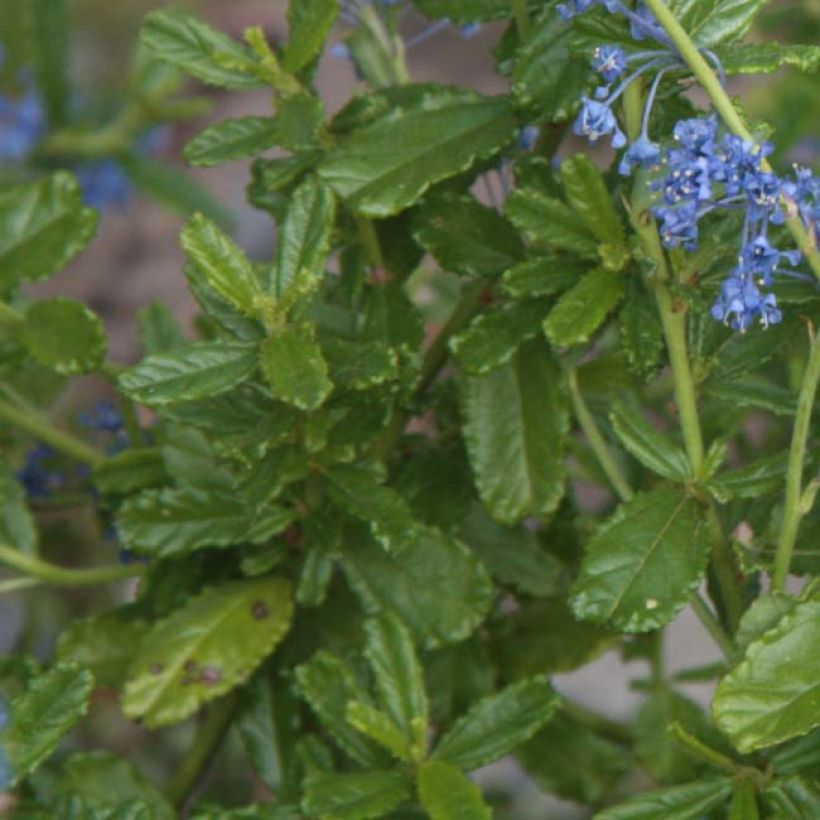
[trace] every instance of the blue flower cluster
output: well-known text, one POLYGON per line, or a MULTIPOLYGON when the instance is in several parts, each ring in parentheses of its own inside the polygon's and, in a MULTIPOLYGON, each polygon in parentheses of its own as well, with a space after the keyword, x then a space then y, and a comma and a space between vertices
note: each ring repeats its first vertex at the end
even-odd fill
POLYGON ((28 497, 32 499, 45 499, 50 497, 54 491, 62 488, 66 482, 66 475, 62 472, 52 469, 50 463, 55 455, 54 451, 50 447, 41 444, 27 451, 24 465, 16 473, 16 477, 25 490, 28 497))
MULTIPOLYGON (((650 185, 661 201, 653 208, 664 247, 694 250, 697 246, 700 219, 717 210, 739 211, 743 216, 738 262, 723 283, 711 310, 713 317, 742 332, 758 320, 764 328, 782 319, 774 294, 760 289, 772 287, 774 274, 803 277, 790 268, 801 260, 798 251, 781 251, 769 243, 769 227, 785 222, 784 197, 788 197, 810 231, 817 235, 820 224, 820 185, 810 170, 796 169, 795 180, 782 179, 768 169, 765 159, 774 149, 770 143, 755 144, 720 130, 716 115, 678 121, 674 128, 674 145, 663 151, 649 136, 648 129, 655 97, 664 74, 684 67, 671 42, 642 2, 633 11, 618 0, 573 0, 556 8, 560 16, 567 20, 597 5, 628 18, 634 40, 653 39, 660 48, 628 54, 616 45, 600 45, 593 54, 592 67, 605 84, 596 89, 592 98, 583 97, 580 111, 572 131, 593 141, 607 135, 616 150, 627 146, 627 140, 619 125, 612 107, 627 87, 645 72, 654 72, 645 103, 639 136, 628 146, 620 159, 619 172, 628 176, 637 168, 664 168, 662 177, 650 185)), ((723 71, 717 56, 704 49, 705 56, 714 63, 722 79, 723 71)))

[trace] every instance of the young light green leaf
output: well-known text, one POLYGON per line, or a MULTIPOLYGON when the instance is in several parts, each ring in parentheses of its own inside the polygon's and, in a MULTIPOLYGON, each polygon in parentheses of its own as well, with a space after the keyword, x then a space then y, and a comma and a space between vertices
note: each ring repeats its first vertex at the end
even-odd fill
POLYGON ((624 279, 618 274, 604 268, 599 268, 583 276, 578 283, 562 295, 555 306, 544 321, 544 331, 552 343, 559 347, 569 347, 587 342, 599 328, 620 300, 624 291, 624 279))
POLYGON ((640 412, 630 405, 619 401, 614 404, 610 413, 610 420, 616 434, 626 449, 647 468, 660 475, 673 481, 686 482, 692 477, 688 458, 683 450, 649 423, 640 412))
POLYGON ((336 820, 368 820, 387 816, 400 804, 411 797, 411 786, 403 773, 395 771, 372 771, 364 773, 333 773, 316 771, 309 774, 305 783, 305 795, 302 802, 302 808, 306 814, 336 820))
POLYGON ((188 344, 180 327, 173 314, 165 303, 159 300, 155 300, 138 312, 139 333, 144 355, 166 352, 183 347, 188 344))
POLYGON ((251 265, 246 256, 218 226, 201 213, 197 213, 189 221, 180 235, 180 243, 194 266, 193 272, 200 274, 211 288, 224 299, 246 315, 253 317, 257 311, 257 300, 261 293, 261 288, 251 265))
POLYGON ((259 350, 260 366, 274 398, 301 410, 314 410, 320 407, 334 387, 328 377, 328 368, 320 347, 306 328, 285 327, 274 331, 261 344, 259 350))
POLYGON ((429 86, 409 104, 385 113, 343 137, 319 165, 318 173, 351 207, 363 216, 384 217, 395 214, 412 205, 432 184, 467 169, 475 160, 489 156, 502 147, 512 136, 515 125, 508 102, 502 97, 485 97, 471 91, 429 86))
POLYGON ((598 258, 598 247, 595 237, 588 228, 584 220, 568 206, 559 200, 548 196, 536 189, 521 188, 513 191, 505 202, 505 213, 514 225, 534 244, 552 249, 569 251, 575 254, 591 259, 598 258))
POLYGON ((346 543, 341 556, 342 564, 367 613, 374 616, 392 610, 398 614, 422 647, 433 647, 466 639, 485 617, 493 598, 492 584, 483 566, 460 542, 431 528, 419 527, 419 535, 411 549, 389 552, 365 537, 346 543), (436 567, 436 572, 431 575, 429 567, 436 567))
POLYGON ((320 650, 307 662, 296 668, 295 675, 300 691, 322 723, 339 745, 353 760, 368 768, 376 768, 384 762, 384 755, 371 741, 355 730, 348 720, 348 704, 357 700, 362 694, 351 669, 340 659, 328 652, 320 650))
POLYGON ((264 578, 247 581, 230 582, 207 590, 172 612, 168 618, 155 624, 134 661, 122 699, 123 709, 128 718, 143 720, 149 727, 157 727, 181 721, 196 710, 200 705, 223 694, 248 678, 259 663, 271 652, 289 630, 293 609, 291 582, 282 578, 264 578))
POLYGON ((441 760, 431 760, 422 766, 418 774, 418 787, 419 797, 424 808, 431 820, 491 820, 492 814, 490 807, 483 802, 480 788, 469 780, 459 769, 441 760))
POLYGON ((757 14, 764 5, 767 0, 673 0, 670 4, 671 9, 681 24, 700 48, 707 48, 724 43, 738 41, 747 32, 757 14))
POLYGON ((735 498, 755 498, 782 490, 788 463, 788 453, 780 453, 774 456, 757 461, 745 467, 726 471, 710 478, 706 485, 718 501, 725 503, 735 498))
POLYGON ((65 171, 58 171, 47 177, 19 185, 6 191, 0 198, 0 289, 6 291, 23 280, 33 281, 47 277, 61 269, 88 245, 96 230, 97 213, 94 209, 83 207, 80 189, 74 177, 65 171))
POLYGON ((322 339, 322 348, 328 363, 332 382, 342 388, 353 390, 363 390, 395 379, 398 375, 398 358, 394 350, 379 341, 355 341, 338 338, 322 339))
POLYGON ((206 546, 215 547, 245 543, 256 544, 263 543, 286 528, 293 520, 294 512, 271 504, 259 510, 249 509, 239 497, 221 492, 187 488, 183 489, 149 490, 131 497, 121 507, 117 517, 117 532, 124 547, 140 553, 160 557, 185 554, 206 546))
POLYGON ((537 677, 515 683, 478 702, 441 738, 434 751, 433 758, 443 760, 468 771, 478 768, 509 753, 528 740, 549 720, 558 704, 558 698, 546 678, 537 677))
POLYGON ((334 25, 339 9, 339 0, 291 0, 288 8, 289 38, 283 52, 282 61, 284 69, 292 73, 297 73, 310 64, 321 52, 328 34, 334 25))
POLYGON ((580 574, 572 589, 572 609, 578 617, 598 623, 608 622, 624 632, 641 632, 667 625, 685 604, 702 577, 708 557, 709 543, 704 511, 699 502, 681 490, 671 487, 661 487, 650 492, 639 494, 629 502, 620 506, 613 516, 601 526, 587 544, 580 574))
POLYGON ((23 553, 36 554, 39 540, 36 524, 26 504, 26 494, 10 466, 6 464, 0 464, 0 542, 12 546, 23 553))
POLYGON ((119 386, 125 395, 147 406, 160 406, 191 400, 210 397, 231 389, 248 378, 258 366, 256 345, 219 341, 192 344, 185 348, 151 356, 124 372, 119 378, 119 386))
POLYGON ((216 31, 192 14, 177 10, 171 11, 154 11, 145 18, 140 33, 142 43, 149 52, 208 84, 220 87, 240 89, 258 87, 262 82, 251 70, 254 64, 250 51, 220 32, 216 31))
POLYGON ((51 669, 36 677, 26 686, 25 691, 11 702, 9 723, 3 734, 3 744, 12 772, 13 784, 28 776, 55 751, 61 739, 85 714, 93 686, 93 675, 75 663, 59 663, 51 669))
POLYGON ((792 67, 807 73, 816 73, 820 67, 820 45, 802 45, 767 42, 720 45, 715 51, 727 74, 770 73, 784 66, 792 67))
POLYGON ((711 810, 724 804, 728 799, 732 791, 732 781, 728 778, 715 778, 644 793, 626 802, 600 812, 596 814, 594 820, 698 820, 711 810))
POLYGON ((540 516, 554 511, 564 493, 563 439, 568 427, 568 415, 557 366, 543 344, 532 343, 519 350, 512 360, 482 376, 465 378, 463 385, 463 404, 466 417, 464 435, 476 484, 482 499, 495 519, 502 523, 513 524, 530 515, 540 516))
POLYGON ((712 706, 713 715, 718 726, 742 752, 747 753, 805 734, 820 724, 820 654, 816 651, 820 638, 820 600, 810 598, 796 604, 793 609, 782 617, 771 630, 749 645, 743 661, 719 684, 712 706))
POLYGON ((323 276, 325 260, 329 249, 335 217, 335 201, 332 191, 310 176, 296 190, 291 197, 284 223, 277 241, 277 262, 273 286, 274 295, 279 299, 289 287, 298 283, 301 288, 319 282, 323 276))
POLYGON ((425 199, 413 218, 413 236, 420 245, 432 254, 445 271, 472 276, 494 276, 522 260, 524 247, 517 233, 509 222, 495 210, 479 203, 471 196, 448 190, 432 191, 425 199))
POLYGON ((546 311, 545 303, 537 301, 514 302, 479 316, 463 331, 451 339, 450 346, 461 368, 470 376, 481 376, 509 361, 524 342, 538 334, 546 311))
POLYGON ((346 717, 349 724, 363 734, 381 745, 399 760, 410 761, 414 758, 410 746, 411 741, 406 735, 386 713, 362 701, 350 701, 347 705, 346 717))
POLYGON ((409 631, 393 613, 385 612, 380 617, 368 619, 365 623, 366 642, 365 654, 373 672, 375 684, 383 709, 409 742, 411 753, 416 760, 422 759, 426 752, 428 705, 422 669, 409 631))

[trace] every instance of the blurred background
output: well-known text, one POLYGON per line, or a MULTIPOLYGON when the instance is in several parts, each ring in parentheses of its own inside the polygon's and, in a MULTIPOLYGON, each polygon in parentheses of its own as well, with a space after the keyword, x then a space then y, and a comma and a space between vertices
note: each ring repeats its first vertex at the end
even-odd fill
MULTIPOLYGON (((139 356, 136 313, 155 299, 165 304, 191 335, 196 310, 181 272, 183 257, 176 238, 185 219, 130 185, 103 209, 97 237, 87 251, 49 282, 29 288, 31 294, 68 296, 87 302, 106 323, 112 360, 130 363, 139 356)), ((100 109, 114 112, 128 82, 139 24, 146 12, 169 4, 153 0, 71 0, 70 85, 78 96, 93 100, 100 109)), ((784 72, 764 79, 737 79, 731 84, 754 120, 767 122, 775 135, 779 161, 815 165, 820 154, 820 137, 810 135, 820 112, 815 76, 784 72)), ((0 595, 0 654, 24 648, 43 658, 49 654, 63 622, 99 610, 107 603, 101 596, 128 595, 128 588, 115 590, 53 594, 45 591, 0 595)), ((494 73, 491 51, 503 29, 489 24, 467 36, 454 27, 444 28, 408 50, 412 79, 466 85, 487 93, 504 92, 506 81, 494 73)), ((98 703, 75 740, 132 756, 161 782, 166 768, 189 739, 190 725, 168 730, 163 752, 146 743, 143 732, 120 717, 112 695, 97 692, 98 703)), ((234 219, 234 237, 253 259, 269 258, 275 243, 275 228, 268 214, 248 207, 245 196, 250 164, 242 160, 211 169, 187 171, 234 219)), ((556 688, 614 718, 631 718, 643 696, 631 690, 629 680, 642 674, 642 661, 627 663, 611 651, 576 673, 556 677, 556 688)), ((270 95, 265 92, 227 92, 190 84, 190 90, 208 101, 208 111, 195 119, 162 127, 152 138, 151 153, 182 172, 181 150, 186 141, 206 125, 225 118, 270 113, 270 95)), ((260 24, 274 44, 286 35, 286 0, 190 0, 187 4, 215 27, 237 37, 250 25, 260 24)), ((479 773, 484 783, 503 794, 510 818, 545 817, 581 818, 587 815, 571 803, 548 799, 514 765, 502 762, 479 773)), ((70 544, 77 561, 115 560, 117 548, 99 530, 93 510, 73 507, 70 502, 40 515, 46 538, 70 544)), ((754 38, 816 44, 820 30, 820 0, 775 0, 759 20, 754 38)), ((666 647, 670 671, 717 661, 719 654, 688 609, 670 629, 666 647)), ((327 49, 320 66, 319 86, 329 113, 338 109, 360 85, 349 61, 327 49)), ((264 790, 243 765, 235 737, 235 754, 227 754, 211 789, 229 802, 264 797, 264 790)), ((69 425, 107 394, 104 382, 86 378, 73 380, 72 389, 62 397, 56 411, 69 425)), ((401 21, 406 40, 411 40, 430 24, 409 10, 401 21)), ((707 703, 711 693, 709 685, 689 684, 683 690, 701 703, 707 703)), ((589 147, 569 140, 558 153, 564 155, 589 147)), ((0 38, 2 42, 3 12, 9 2, 0 3, 0 38)), ((340 41, 346 30, 341 26, 331 43, 340 41)), ((434 333, 435 307, 430 310, 434 333)))

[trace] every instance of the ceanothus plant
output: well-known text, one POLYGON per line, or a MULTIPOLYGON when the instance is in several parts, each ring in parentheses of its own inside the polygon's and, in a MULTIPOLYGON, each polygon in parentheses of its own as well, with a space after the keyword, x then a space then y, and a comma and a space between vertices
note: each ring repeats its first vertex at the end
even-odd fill
POLYGON ((820 817, 820 529, 814 401, 820 374, 819 180, 808 167, 781 168, 777 126, 751 121, 726 78, 779 70, 817 72, 820 46, 742 42, 766 0, 290 0, 286 40, 274 45, 259 26, 234 40, 184 10, 153 11, 142 26, 131 95, 108 124, 87 122, 66 82, 63 3, 28 0, 8 19, 29 21, 5 43, 0 114, 0 438, 5 458, 0 475, 0 594, 25 595, 26 624, 15 651, 0 660, 0 808, 18 818, 432 818, 436 820, 527 817, 514 792, 472 773, 508 755, 545 793, 577 803, 600 820, 803 820, 820 817), (192 340, 159 302, 139 313, 142 359, 129 365, 109 360, 102 320, 78 300, 33 297, 25 285, 61 270, 93 239, 97 213, 125 197, 124 174, 189 215, 180 236, 186 281, 201 311, 192 340), (158 172, 149 144, 154 127, 201 111, 201 100, 181 97, 181 75, 233 93, 266 88, 272 111, 211 124, 186 144, 183 157, 194 167, 251 159, 248 200, 276 225, 273 258, 252 261, 229 235, 229 218, 176 171, 158 172), (509 93, 493 96, 449 85, 413 82, 406 58, 420 42, 472 37, 483 25, 509 93), (577 702, 555 675, 581 668, 609 649, 643 665, 631 684, 643 699, 633 722, 621 722, 577 702), (720 661, 671 672, 664 631, 688 605, 713 641, 720 661), (315 87, 321 56, 352 63, 360 85, 346 105, 330 116, 315 87), (68 419, 52 411, 72 378, 103 378, 113 397, 68 419), (716 685, 707 711, 680 689, 693 681, 716 685))

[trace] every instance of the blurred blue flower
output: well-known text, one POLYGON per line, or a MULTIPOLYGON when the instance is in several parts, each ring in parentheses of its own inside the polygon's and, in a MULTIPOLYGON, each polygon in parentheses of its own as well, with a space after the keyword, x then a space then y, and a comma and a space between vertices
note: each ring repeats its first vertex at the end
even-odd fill
POLYGON ((35 499, 44 499, 50 497, 55 490, 61 488, 65 483, 65 475, 61 472, 50 470, 47 463, 54 455, 54 451, 46 445, 38 445, 27 452, 23 467, 16 472, 16 477, 25 490, 28 497, 35 499))
POLYGON ((123 206, 129 201, 131 194, 131 183, 119 163, 112 159, 107 158, 84 163, 74 167, 74 172, 80 185, 85 204, 100 209, 104 209, 110 206, 123 206))

